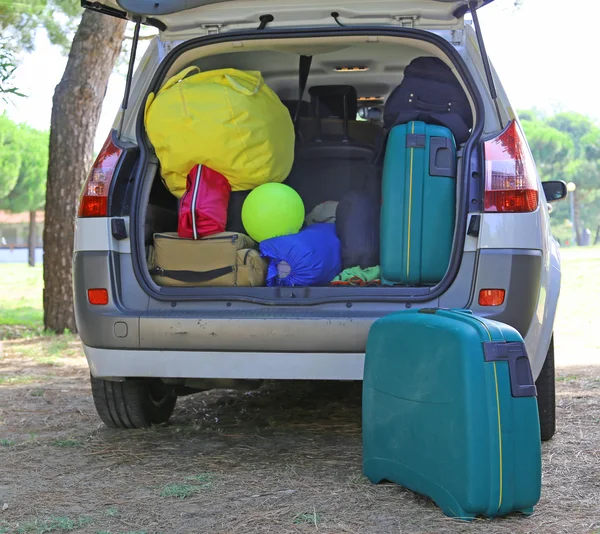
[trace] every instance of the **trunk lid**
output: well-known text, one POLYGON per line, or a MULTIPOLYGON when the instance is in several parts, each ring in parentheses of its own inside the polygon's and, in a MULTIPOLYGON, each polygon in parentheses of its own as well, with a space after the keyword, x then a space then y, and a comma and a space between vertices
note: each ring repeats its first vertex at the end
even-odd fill
POLYGON ((83 7, 121 18, 140 19, 144 23, 159 28, 165 40, 182 39, 205 34, 238 29, 293 26, 304 27, 310 26, 384 24, 434 30, 461 29, 463 25, 463 16, 469 9, 469 2, 480 7, 494 0, 386 0, 366 1, 362 0, 336 0, 324 5, 321 0, 165 0, 82 0, 83 7))

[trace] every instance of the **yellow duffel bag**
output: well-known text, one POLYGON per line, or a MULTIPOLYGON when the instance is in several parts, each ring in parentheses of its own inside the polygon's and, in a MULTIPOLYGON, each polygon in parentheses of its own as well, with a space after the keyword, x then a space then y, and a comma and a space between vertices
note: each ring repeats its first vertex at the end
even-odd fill
POLYGON ((200 72, 199 67, 189 67, 169 79, 156 95, 150 94, 145 107, 145 128, 161 164, 162 175, 168 188, 179 199, 185 191, 187 173, 197 164, 202 164, 222 174, 229 180, 233 191, 248 190, 267 182, 283 182, 290 172, 293 163, 295 134, 290 114, 278 97, 265 83, 260 72, 225 69, 200 72))

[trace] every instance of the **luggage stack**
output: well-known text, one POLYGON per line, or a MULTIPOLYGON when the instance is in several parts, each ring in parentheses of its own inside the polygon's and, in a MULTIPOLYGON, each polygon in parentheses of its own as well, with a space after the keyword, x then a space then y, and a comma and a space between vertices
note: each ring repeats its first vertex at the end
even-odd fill
POLYGON ((439 283, 447 271, 450 261, 455 224, 456 204, 456 145, 464 143, 468 139, 472 122, 471 107, 464 90, 449 67, 441 59, 430 57, 418 57, 406 67, 403 80, 387 99, 384 115, 384 123, 388 133, 383 154, 381 228, 381 275, 383 285, 425 286, 439 283))
POLYGON ((528 515, 539 500, 541 484, 541 446, 536 391, 523 340, 517 331, 506 325, 477 317, 466 311, 423 309, 392 314, 375 322, 369 334, 363 381, 363 473, 374 483, 387 480, 429 497, 449 516, 468 520, 477 516, 494 517, 518 511, 528 515))
POLYGON ((467 140, 472 122, 470 103, 453 73, 441 60, 429 57, 416 58, 406 68, 403 80, 386 101, 383 129, 375 123, 357 121, 358 93, 351 85, 310 86, 310 104, 303 100, 312 59, 300 56, 299 100, 285 105, 265 83, 260 72, 225 69, 203 72, 192 66, 171 77, 156 94, 149 95, 145 111, 146 130, 158 156, 165 185, 179 201, 178 237, 198 242, 193 245, 168 236, 171 258, 183 257, 178 247, 197 263, 175 266, 169 259, 157 261, 168 234, 156 235, 153 268, 171 272, 196 270, 198 275, 181 280, 152 271, 158 285, 335 285, 433 286, 441 281, 450 264, 455 226, 457 146, 467 140), (244 269, 246 264, 228 254, 207 260, 206 251, 220 251, 209 238, 227 232, 249 239, 259 256, 250 266, 257 276, 222 276, 207 278, 215 268, 244 269), (305 252, 304 261, 297 261, 300 250, 305 252), (261 268, 261 257, 270 267, 261 268), (326 250, 317 243, 331 243, 326 250), (205 252, 192 253, 192 246, 205 252), (240 120, 231 121, 232 112, 240 120))

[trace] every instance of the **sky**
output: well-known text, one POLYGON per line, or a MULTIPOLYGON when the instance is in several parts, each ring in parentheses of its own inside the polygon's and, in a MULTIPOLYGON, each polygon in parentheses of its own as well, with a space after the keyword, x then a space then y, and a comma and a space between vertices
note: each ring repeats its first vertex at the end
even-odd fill
MULTIPOLYGON (((588 115, 600 122, 600 75, 598 55, 600 51, 599 39, 600 3, 596 0, 580 0, 567 11, 565 0, 523 0, 519 8, 513 9, 514 0, 496 0, 479 11, 482 31, 488 53, 514 108, 519 109, 535 107, 545 112, 574 111, 588 115)), ((7 103, 0 101, 0 112, 5 109, 13 121, 26 123, 40 130, 49 129, 53 91, 61 78, 67 59, 58 48, 50 44, 42 31, 38 33, 35 52, 23 55, 15 74, 14 84, 28 97, 7 103)), ((119 72, 113 74, 110 79, 96 138, 95 149, 99 150, 110 130, 114 117, 120 106, 125 84, 125 69, 121 68, 119 72)), ((141 48, 147 46, 147 42, 141 42, 141 48)), ((140 47, 137 58, 143 54, 140 47)))

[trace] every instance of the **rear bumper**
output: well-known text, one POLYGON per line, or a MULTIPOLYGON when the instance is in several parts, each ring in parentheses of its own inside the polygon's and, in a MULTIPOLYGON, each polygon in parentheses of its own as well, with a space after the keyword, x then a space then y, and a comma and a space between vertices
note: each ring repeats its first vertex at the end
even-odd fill
POLYGON ((363 380, 364 353, 288 353, 212 352, 132 350, 101 349, 83 346, 92 375, 98 378, 125 377, 188 378, 265 379, 345 380, 363 380))
POLYGON ((161 303, 151 300, 139 289, 131 269, 131 256, 113 251, 78 252, 74 258, 74 278, 76 319, 92 374, 99 377, 124 377, 360 380, 369 330, 373 322, 382 316, 411 307, 471 308, 474 313, 507 323, 526 335, 538 300, 541 253, 534 251, 507 249, 464 254, 459 275, 450 290, 440 298, 418 306, 385 301, 336 303, 322 306, 262 306, 222 301, 208 303, 188 302, 161 303), (507 289, 507 301, 499 308, 479 308, 476 300, 480 287, 507 289), (87 301, 87 288, 109 287, 109 305, 92 307, 87 301))

